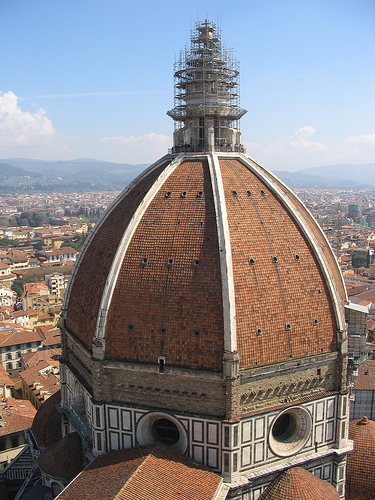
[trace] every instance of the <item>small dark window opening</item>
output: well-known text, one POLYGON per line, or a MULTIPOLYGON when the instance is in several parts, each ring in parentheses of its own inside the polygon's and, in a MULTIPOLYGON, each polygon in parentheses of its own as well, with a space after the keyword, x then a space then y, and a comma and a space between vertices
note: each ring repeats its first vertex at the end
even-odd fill
POLYGON ((174 259, 173 258, 169 258, 168 261, 168 265, 172 265, 174 263, 174 259))
POLYGON ((295 260, 298 261, 300 260, 300 255, 299 254, 295 254, 295 260))
POLYGON ((168 190, 165 194, 165 197, 168 198, 171 196, 171 192, 169 191, 168 190))
POLYGON ((291 330, 291 324, 289 323, 288 322, 285 326, 286 330, 289 331, 291 330))
POLYGON ((313 322, 314 326, 317 326, 319 322, 317 318, 314 318, 313 322))
POLYGON ((101 434, 97 434, 97 447, 98 451, 101 451, 102 449, 102 443, 101 434))
POLYGON ((196 266, 199 265, 200 261, 199 259, 195 259, 194 262, 194 263, 196 266))
POLYGON ((148 259, 149 258, 145 257, 143 258, 142 259, 142 264, 144 265, 148 263, 148 259))
POLYGON ((277 256, 273 256, 272 259, 273 262, 276 263, 278 262, 278 257, 277 256))
POLYGON ((198 330, 195 330, 194 332, 194 336, 197 337, 199 337, 200 333, 198 330))
POLYGON ((250 265, 254 265, 255 263, 255 259, 253 258, 249 258, 249 263, 250 265))
POLYGON ((201 198, 203 196, 203 192, 202 191, 198 191, 197 196, 199 198, 201 198))
POLYGON ((260 328, 258 328, 256 332, 258 334, 256 335, 261 335, 262 333, 262 329, 260 328))
POLYGON ((264 190, 260 190, 260 192, 262 196, 266 196, 266 192, 264 190))
POLYGON ((162 443, 168 446, 172 446, 178 442, 180 438, 180 434, 178 429, 175 423, 168 419, 162 418, 155 421, 152 426, 151 430, 151 434, 154 440, 162 443))
POLYGON ((248 190, 246 192, 248 196, 251 196, 251 192, 252 191, 248 190))
POLYGON ((129 332, 133 331, 134 327, 134 325, 133 324, 129 324, 128 326, 128 330, 129 332))
POLYGON ((164 371, 166 360, 165 356, 159 356, 158 359, 159 373, 164 373, 164 371))
POLYGON ((317 375, 320 376, 321 376, 321 369, 319 369, 321 368, 317 369, 317 375))
POLYGON ((96 408, 96 424, 99 428, 101 424, 100 413, 100 408, 96 408))
POLYGON ((166 332, 166 328, 165 327, 161 327, 160 332, 161 330, 162 335, 163 334, 166 332))
POLYGON ((233 196, 237 196, 237 191, 233 190, 232 191, 233 196))
POLYGON ((188 192, 184 191, 181 193, 181 197, 184 198, 186 197, 187 193, 188 192))

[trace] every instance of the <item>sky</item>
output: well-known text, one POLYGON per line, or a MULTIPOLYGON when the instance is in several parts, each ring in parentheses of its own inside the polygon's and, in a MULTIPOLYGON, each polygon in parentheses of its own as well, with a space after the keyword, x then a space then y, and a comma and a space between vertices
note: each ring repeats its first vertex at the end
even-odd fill
POLYGON ((153 163, 172 146, 173 120, 165 114, 173 105, 173 64, 190 40, 190 31, 197 21, 211 20, 220 26, 224 45, 232 49, 240 64, 241 106, 249 111, 241 120, 242 140, 250 155, 269 169, 294 171, 320 165, 375 163, 375 0, 251 0, 232 2, 217 0, 160 0, 131 2, 123 0, 0 0, 0 159, 18 157, 51 160, 67 160, 86 158, 132 164, 153 163))

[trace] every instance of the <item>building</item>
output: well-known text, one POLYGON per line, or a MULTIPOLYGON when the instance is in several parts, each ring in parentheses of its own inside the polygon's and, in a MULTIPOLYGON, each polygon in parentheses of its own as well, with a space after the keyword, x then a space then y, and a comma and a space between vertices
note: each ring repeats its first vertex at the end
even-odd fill
POLYGON ((19 400, 12 398, 7 398, 5 401, 0 403, 0 469, 5 468, 12 459, 15 458, 26 444, 24 432, 30 426, 35 415, 36 411, 29 401, 19 400))
POLYGON ((0 362, 10 376, 18 376, 19 371, 23 369, 22 362, 22 355, 27 352, 35 351, 42 348, 43 344, 43 339, 38 332, 26 329, 19 325, 3 324, 0 323, 0 362))
POLYGON ((357 378, 355 376, 352 392, 352 400, 350 406, 350 419, 360 419, 365 416, 374 421, 375 417, 375 360, 368 359, 359 366, 357 378))
POLYGON ((47 250, 45 253, 47 257, 47 262, 50 264, 62 263, 66 261, 75 261, 77 257, 78 253, 74 248, 68 247, 63 247, 51 250, 47 250))
POLYGON ((220 494, 232 499, 256 500, 283 471, 295 465, 332 484, 342 500, 345 495, 346 454, 353 447, 348 439, 349 401, 346 372, 348 340, 344 311, 347 296, 339 266, 325 236, 303 203, 275 176, 243 151, 238 121, 245 112, 239 105, 238 66, 231 53, 223 48, 220 32, 212 22, 204 21, 192 33, 190 48, 184 51, 175 68, 175 107, 168 114, 175 120, 174 145, 171 152, 152 165, 122 192, 90 233, 80 253, 65 295, 62 318, 61 404, 64 436, 75 430, 81 436, 86 463, 101 455, 159 443, 204 465, 223 479, 220 494))

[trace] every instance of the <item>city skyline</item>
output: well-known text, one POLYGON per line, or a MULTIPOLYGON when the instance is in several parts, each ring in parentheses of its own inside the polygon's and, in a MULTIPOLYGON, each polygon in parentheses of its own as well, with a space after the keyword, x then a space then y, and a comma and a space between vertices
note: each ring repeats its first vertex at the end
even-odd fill
POLYGON ((241 121, 243 142, 249 154, 270 169, 295 171, 304 168, 329 164, 374 162, 375 149, 374 104, 375 72, 373 67, 375 6, 371 1, 284 1, 246 2, 237 10, 230 9, 224 1, 191 2, 187 5, 167 1, 157 4, 148 1, 128 6, 117 0, 110 0, 104 7, 99 1, 69 2, 62 4, 34 2, 1 3, 1 15, 3 79, 0 88, 0 158, 18 157, 59 160, 87 157, 122 163, 153 163, 172 146, 173 122, 165 113, 173 107, 173 64, 196 21, 207 18, 215 22, 222 31, 222 39, 240 61, 241 89, 241 104, 248 112, 241 121))

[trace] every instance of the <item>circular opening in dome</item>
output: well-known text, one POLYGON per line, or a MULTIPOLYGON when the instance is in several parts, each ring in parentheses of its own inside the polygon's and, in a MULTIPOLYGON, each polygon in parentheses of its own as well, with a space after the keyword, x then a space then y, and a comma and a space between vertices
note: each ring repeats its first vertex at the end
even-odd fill
POLYGON ((250 265, 254 265, 255 263, 255 259, 253 258, 249 258, 249 263, 250 265))
POLYGON ((319 320, 316 318, 314 318, 313 322, 314 326, 317 326, 319 324, 319 320))
POLYGON ((277 256, 273 256, 272 259, 273 262, 276 263, 278 262, 278 257, 277 256))
POLYGON ((168 190, 165 194, 165 197, 168 198, 171 196, 171 192, 169 191, 168 190))
POLYGON ((199 198, 201 198, 203 194, 203 192, 202 191, 198 191, 197 196, 199 198))
POLYGON ((251 192, 252 191, 248 190, 246 191, 248 196, 251 196, 251 192))
POLYGON ((195 259, 194 262, 195 265, 199 265, 200 261, 199 259, 195 259))
POLYGON ((168 446, 173 446, 179 441, 180 437, 180 433, 176 425, 170 420, 165 418, 161 418, 154 421, 151 428, 151 433, 152 437, 155 441, 160 442, 168 446))
POLYGON ((262 329, 260 328, 258 328, 256 332, 258 334, 256 335, 261 335, 262 333, 262 329))
POLYGON ((233 196, 237 196, 237 191, 236 190, 232 190, 232 192, 233 196))
POLYGON ((270 447, 274 454, 281 456, 289 456, 294 454, 304 447, 310 435, 312 426, 311 421, 311 417, 307 410, 301 407, 295 407, 286 410, 283 412, 275 419, 270 431, 269 438, 270 447))
POLYGON ((169 258, 168 261, 168 265, 172 265, 174 263, 174 259, 173 258, 169 258))
POLYGON ((187 193, 188 192, 184 191, 181 193, 181 197, 184 198, 186 197, 187 193))
POLYGON ((264 190, 260 190, 261 195, 264 196, 266 195, 266 192, 264 190))
POLYGON ((272 435, 278 442, 283 442, 292 436, 295 431, 296 427, 296 421, 292 414, 284 413, 278 418, 272 428, 272 435))
POLYGON ((295 254, 295 260, 298 261, 300 260, 300 255, 299 254, 295 254))

